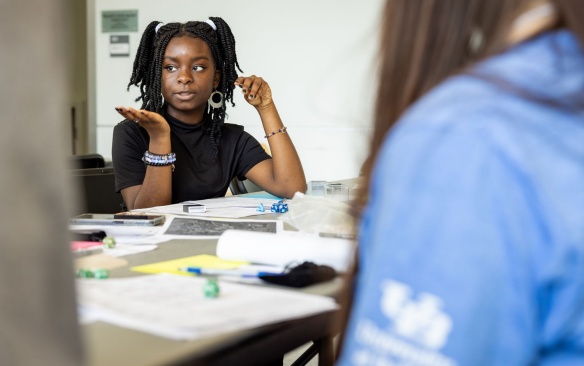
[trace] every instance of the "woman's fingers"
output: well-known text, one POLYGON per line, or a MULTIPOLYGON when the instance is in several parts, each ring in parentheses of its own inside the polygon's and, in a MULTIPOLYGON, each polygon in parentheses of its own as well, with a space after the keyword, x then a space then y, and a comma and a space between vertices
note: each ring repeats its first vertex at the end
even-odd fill
POLYGON ((248 99, 254 99, 257 95, 263 83, 263 79, 262 78, 253 76, 251 79, 250 85, 248 89, 249 90, 248 95, 248 99))
POLYGON ((135 120, 138 118, 135 112, 136 111, 131 108, 121 107, 115 107, 116 111, 122 115, 125 118, 129 120, 135 120))
POLYGON ((148 111, 142 110, 137 110, 133 108, 129 107, 115 107, 116 111, 122 115, 125 119, 131 120, 137 123, 145 123, 154 122, 156 114, 148 111))
POLYGON ((240 77, 236 80, 235 84, 239 86, 242 91, 242 95, 243 93, 247 100, 249 97, 254 95, 254 91, 258 91, 261 78, 259 78, 254 75, 247 77, 240 77))
POLYGON ((263 78, 253 75, 248 77, 240 77, 235 81, 235 85, 240 87, 245 98, 250 104, 255 105, 261 103, 261 98, 258 100, 258 96, 264 98, 269 98, 271 95, 264 95, 267 89, 263 86, 267 85, 263 79, 263 78))
POLYGON ((136 123, 147 131, 151 138, 168 136, 170 132, 170 127, 164 118, 159 114, 155 112, 144 110, 139 110, 129 107, 116 107, 115 110, 128 120, 136 122, 136 123))

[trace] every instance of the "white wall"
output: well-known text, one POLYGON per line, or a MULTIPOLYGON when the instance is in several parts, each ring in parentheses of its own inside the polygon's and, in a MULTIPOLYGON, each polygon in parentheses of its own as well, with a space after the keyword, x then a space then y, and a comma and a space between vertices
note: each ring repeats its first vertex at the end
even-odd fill
MULTIPOLYGON (((236 38, 238 59, 245 75, 255 74, 263 77, 270 84, 277 107, 303 162, 307 180, 329 180, 350 178, 356 176, 368 150, 372 109, 376 88, 374 56, 377 48, 379 15, 383 0, 302 0, 290 1, 256 0, 247 1, 231 0, 198 1, 192 0, 87 0, 88 16, 89 72, 91 76, 89 82, 89 98, 90 126, 95 126, 95 151, 111 159, 112 127, 122 119, 113 108, 117 105, 137 105, 132 101, 140 94, 137 88, 126 89, 131 73, 133 58, 143 30, 150 21, 157 20, 164 22, 195 20, 203 20, 210 16, 220 16, 230 25, 236 38), (138 32, 130 33, 131 57, 121 58, 109 57, 109 33, 101 33, 101 12, 105 10, 125 10, 138 9, 138 32)), ((236 108, 228 108, 228 122, 242 125, 262 143, 266 139, 257 112, 236 92, 236 108)))

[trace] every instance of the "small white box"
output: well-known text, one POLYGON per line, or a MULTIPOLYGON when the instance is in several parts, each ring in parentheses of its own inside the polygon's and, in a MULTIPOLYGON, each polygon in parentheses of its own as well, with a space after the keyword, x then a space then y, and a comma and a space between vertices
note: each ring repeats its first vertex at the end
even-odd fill
POLYGON ((201 204, 184 204, 183 207, 183 211, 187 213, 202 213, 206 212, 206 206, 201 204))

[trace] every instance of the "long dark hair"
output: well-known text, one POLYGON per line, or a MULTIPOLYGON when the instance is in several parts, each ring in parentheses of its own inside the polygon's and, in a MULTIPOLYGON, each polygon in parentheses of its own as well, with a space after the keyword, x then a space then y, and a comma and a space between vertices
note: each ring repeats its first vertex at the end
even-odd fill
POLYGON ((511 26, 511 19, 517 14, 519 7, 526 0, 387 0, 383 14, 379 52, 379 83, 373 123, 374 132, 371 139, 369 156, 362 168, 362 174, 366 180, 359 195, 357 211, 364 206, 368 198, 368 187, 372 167, 386 134, 409 106, 436 85, 469 64, 494 52, 501 45, 499 41, 511 26), (480 39, 472 40, 479 35, 480 39))
POLYGON ((227 104, 229 101, 234 107, 233 96, 233 85, 238 76, 236 68, 241 72, 243 72, 239 66, 235 49, 235 39, 228 24, 222 18, 216 17, 208 18, 216 25, 216 30, 205 21, 191 21, 184 23, 177 22, 164 24, 158 21, 151 22, 146 28, 142 36, 133 65, 133 69, 128 88, 133 85, 139 87, 141 95, 135 101, 142 101, 142 109, 163 114, 163 99, 161 93, 161 77, 164 53, 170 40, 175 37, 186 36, 197 37, 206 42, 210 48, 214 59, 216 68, 220 73, 220 81, 217 90, 223 94, 225 101, 220 108, 207 108, 211 123, 206 125, 216 157, 221 136, 221 128, 225 121, 227 104))
MULTIPOLYGON (((369 155, 362 168, 364 180, 356 203, 355 212, 359 213, 368 200, 371 170, 385 137, 406 109, 427 92, 448 77, 462 71, 470 64, 504 50, 506 45, 506 38, 510 31, 514 19, 533 1, 529 0, 387 0, 383 13, 379 52, 379 83, 369 155), (472 47, 472 38, 477 34, 481 34, 482 42, 477 49, 472 47)), ((584 45, 584 2, 580 0, 552 0, 558 11, 559 19, 557 26, 569 29, 580 39, 580 43, 584 45)))

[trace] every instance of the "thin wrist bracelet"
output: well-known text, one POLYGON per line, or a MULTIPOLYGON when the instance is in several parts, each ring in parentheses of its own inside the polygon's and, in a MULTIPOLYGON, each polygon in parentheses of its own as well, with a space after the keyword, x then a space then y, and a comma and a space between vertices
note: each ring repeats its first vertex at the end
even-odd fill
POLYGON ((268 134, 263 137, 268 138, 276 134, 281 133, 286 133, 287 127, 284 126, 283 128, 279 129, 268 134))
POLYGON ((176 154, 172 152, 168 154, 161 155, 152 153, 146 150, 142 159, 145 165, 156 166, 172 166, 172 171, 174 171, 174 164, 176 161, 176 154))

